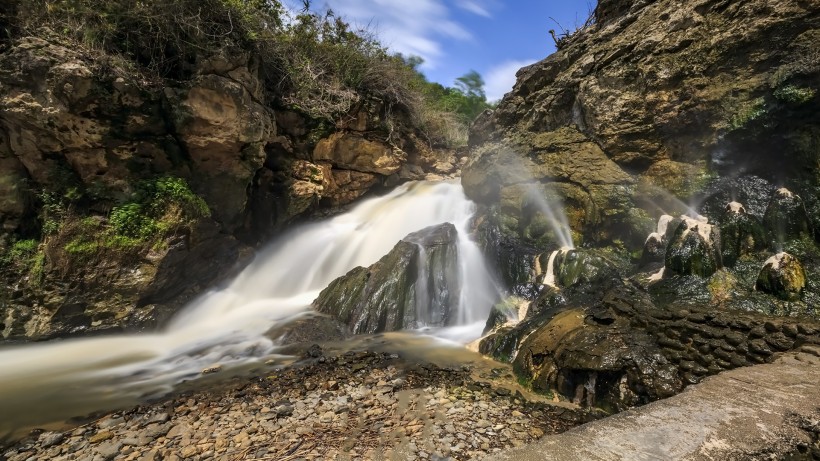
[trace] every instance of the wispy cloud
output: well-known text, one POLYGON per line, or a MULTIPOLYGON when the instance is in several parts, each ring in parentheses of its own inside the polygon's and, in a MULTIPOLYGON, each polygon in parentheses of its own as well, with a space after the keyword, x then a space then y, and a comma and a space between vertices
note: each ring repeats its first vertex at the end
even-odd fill
POLYGON ((530 59, 528 60, 513 60, 505 61, 493 67, 486 72, 485 77, 485 90, 488 101, 495 101, 501 99, 503 95, 511 90, 515 83, 515 75, 518 70, 537 61, 536 59, 530 59))
POLYGON ((490 16, 488 6, 497 0, 324 0, 324 5, 314 4, 320 7, 326 6, 355 26, 369 29, 376 33, 382 42, 392 50, 403 54, 421 56, 425 61, 424 68, 433 69, 445 58, 443 42, 447 40, 467 41, 473 38, 472 34, 461 24, 453 18, 452 11, 454 6, 481 16, 490 16))
POLYGON ((465 10, 473 13, 477 15, 482 16, 489 18, 492 16, 488 10, 486 5, 482 2, 475 1, 471 0, 458 0, 456 3, 458 7, 465 10))

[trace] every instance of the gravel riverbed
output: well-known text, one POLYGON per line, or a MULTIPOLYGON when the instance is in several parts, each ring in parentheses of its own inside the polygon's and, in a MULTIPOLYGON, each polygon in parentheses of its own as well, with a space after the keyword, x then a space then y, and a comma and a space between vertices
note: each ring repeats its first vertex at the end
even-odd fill
POLYGON ((349 352, 333 357, 317 356, 305 363, 271 371, 252 377, 235 378, 214 388, 185 392, 152 404, 106 414, 93 421, 62 431, 33 431, 30 436, 0 451, 0 460, 16 461, 31 460, 154 460, 396 460, 480 459, 507 448, 520 446, 546 434, 562 432, 592 418, 580 410, 529 399, 513 387, 492 379, 504 373, 499 369, 482 380, 471 366, 453 368, 407 362, 396 354, 380 352, 349 352))

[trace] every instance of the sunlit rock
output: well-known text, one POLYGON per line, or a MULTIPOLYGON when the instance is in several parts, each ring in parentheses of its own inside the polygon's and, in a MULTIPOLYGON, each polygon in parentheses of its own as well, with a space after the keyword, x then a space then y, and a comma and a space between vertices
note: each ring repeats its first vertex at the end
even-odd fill
POLYGON ((663 262, 666 248, 669 238, 669 234, 674 230, 676 225, 681 221, 669 215, 662 215, 658 221, 656 231, 650 234, 645 241, 641 259, 641 265, 656 262, 663 262))
POLYGON ((766 261, 758 276, 756 284, 756 289, 776 296, 782 299, 790 301, 795 301, 800 299, 805 288, 806 284, 806 275, 802 265, 798 259, 790 254, 782 252, 773 256, 766 261))
POLYGON ((720 234, 718 228, 702 220, 685 216, 681 216, 682 221, 678 226, 670 240, 666 249, 665 259, 666 275, 697 275, 703 277, 707 277, 711 275, 722 266, 719 251, 720 234))

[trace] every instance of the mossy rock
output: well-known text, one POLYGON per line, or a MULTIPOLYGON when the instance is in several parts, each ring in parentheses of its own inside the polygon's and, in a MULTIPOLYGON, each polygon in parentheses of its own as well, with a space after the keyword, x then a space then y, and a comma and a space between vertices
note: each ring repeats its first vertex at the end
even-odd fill
POLYGON ((665 264, 667 275, 696 275, 702 277, 710 277, 721 265, 719 251, 719 229, 707 223, 690 218, 685 218, 678 226, 666 249, 665 264))
POLYGON ((762 224, 755 217, 747 213, 745 207, 736 202, 731 202, 726 208, 720 222, 721 255, 724 266, 733 267, 740 257, 752 254, 766 247, 765 233, 762 224))
POLYGON ((798 259, 789 253, 779 253, 770 258, 766 261, 758 276, 756 284, 756 289, 773 295, 781 299, 788 301, 796 301, 800 299, 806 287, 806 274, 802 265, 798 259))
POLYGON ((771 249, 779 251, 787 240, 797 239, 806 236, 813 236, 813 232, 803 200, 797 195, 785 188, 780 188, 772 196, 763 218, 763 224, 768 236, 771 249))
POLYGON ((452 325, 457 319, 460 285, 458 270, 457 231, 451 223, 430 227, 408 235, 380 260, 368 268, 358 267, 334 281, 320 293, 313 305, 318 311, 332 316, 342 322, 355 334, 368 334, 426 326, 437 327, 452 325))

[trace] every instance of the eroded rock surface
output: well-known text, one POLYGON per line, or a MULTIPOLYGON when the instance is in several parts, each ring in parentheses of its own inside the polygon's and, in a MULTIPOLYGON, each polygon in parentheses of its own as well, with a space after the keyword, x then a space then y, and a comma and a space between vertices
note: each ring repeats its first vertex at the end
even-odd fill
POLYGON ((536 244, 538 240, 512 221, 520 219, 513 199, 517 185, 530 178, 540 182, 555 181, 554 192, 564 200, 572 230, 586 241, 607 242, 615 238, 640 246, 649 230, 647 217, 634 205, 673 205, 676 197, 685 201, 717 175, 735 175, 740 170, 778 181, 787 176, 793 183, 816 182, 807 171, 813 171, 818 127, 818 104, 820 13, 812 3, 796 0, 731 3, 715 0, 687 2, 601 2, 596 11, 597 23, 572 35, 553 56, 518 71, 516 84, 494 111, 483 114, 475 124, 470 137, 475 154, 463 173, 467 195, 495 210, 501 230, 536 244), (528 174, 511 174, 517 164, 528 174), (770 37, 777 37, 778 46, 773 46, 770 37))

